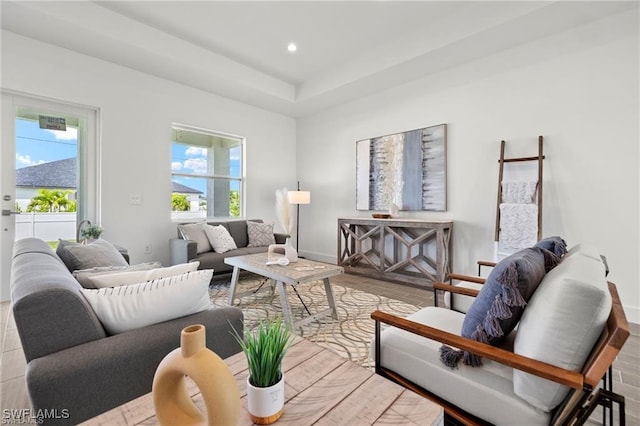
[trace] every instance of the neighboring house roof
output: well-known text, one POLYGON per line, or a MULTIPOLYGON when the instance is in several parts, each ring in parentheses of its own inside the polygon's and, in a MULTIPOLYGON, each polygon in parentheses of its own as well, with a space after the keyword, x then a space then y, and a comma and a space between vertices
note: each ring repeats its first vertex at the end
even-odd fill
POLYGON ((59 160, 32 166, 21 168, 16 170, 16 186, 21 187, 44 188, 57 188, 76 189, 76 158, 69 158, 67 159, 59 160))
MULTIPOLYGON (((59 160, 22 168, 16 170, 16 186, 20 187, 74 189, 76 188, 76 158, 69 158, 67 159, 59 160)), ((202 191, 172 181, 172 192, 184 193, 201 194, 202 191)))
POLYGON ((175 193, 183 193, 202 194, 202 191, 183 185, 174 181, 172 181, 172 192, 175 193))

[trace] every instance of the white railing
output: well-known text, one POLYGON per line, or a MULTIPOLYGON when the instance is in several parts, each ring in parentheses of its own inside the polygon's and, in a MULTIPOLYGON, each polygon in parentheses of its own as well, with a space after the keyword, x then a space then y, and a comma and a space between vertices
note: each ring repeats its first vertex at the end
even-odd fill
POLYGON ((36 237, 48 241, 56 241, 61 238, 66 240, 68 239, 75 240, 76 236, 76 213, 22 213, 15 216, 16 231, 15 236, 16 240, 29 237, 36 237))

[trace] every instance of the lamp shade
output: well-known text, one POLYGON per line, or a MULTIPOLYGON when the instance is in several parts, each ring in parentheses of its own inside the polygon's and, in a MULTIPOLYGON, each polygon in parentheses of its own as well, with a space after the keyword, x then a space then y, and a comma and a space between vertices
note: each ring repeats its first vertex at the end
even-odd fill
POLYGON ((287 191, 287 197, 289 204, 310 204, 310 191, 287 191))

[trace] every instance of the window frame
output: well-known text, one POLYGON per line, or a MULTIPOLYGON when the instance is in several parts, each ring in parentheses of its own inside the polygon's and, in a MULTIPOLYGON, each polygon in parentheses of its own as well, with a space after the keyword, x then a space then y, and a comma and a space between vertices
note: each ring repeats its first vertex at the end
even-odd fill
MULTIPOLYGON (((216 173, 210 174, 175 172, 171 168, 171 178, 172 182, 177 177, 181 177, 206 180, 208 185, 212 184, 216 181, 236 182, 238 184, 239 212, 238 216, 232 216, 230 211, 226 216, 220 215, 216 216, 207 208, 206 213, 205 218, 227 219, 244 217, 245 207, 245 152, 246 138, 242 136, 232 134, 174 122, 171 127, 172 132, 171 143, 171 149, 176 144, 199 148, 204 146, 185 142, 176 141, 172 131, 183 131, 237 141, 239 150, 239 177, 235 177, 230 174, 226 175, 216 173)), ((175 221, 184 221, 184 219, 174 217, 175 212, 171 209, 171 218, 175 221)), ((170 163, 174 161, 172 152, 170 163)), ((207 200, 207 207, 209 204, 209 200, 207 200)), ((211 149, 211 146, 206 149, 211 149)))

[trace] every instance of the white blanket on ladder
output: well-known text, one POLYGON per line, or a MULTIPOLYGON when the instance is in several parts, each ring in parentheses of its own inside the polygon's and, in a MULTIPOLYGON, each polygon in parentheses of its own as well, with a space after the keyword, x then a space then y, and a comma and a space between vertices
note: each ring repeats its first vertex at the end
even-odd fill
POLYGON ((534 202, 534 197, 536 193, 537 181, 512 181, 502 180, 502 202, 505 203, 529 204, 534 202))
POLYGON ((500 206, 500 248, 508 250, 520 249, 533 246, 537 242, 538 222, 538 209, 536 204, 522 204, 502 203, 500 206))

